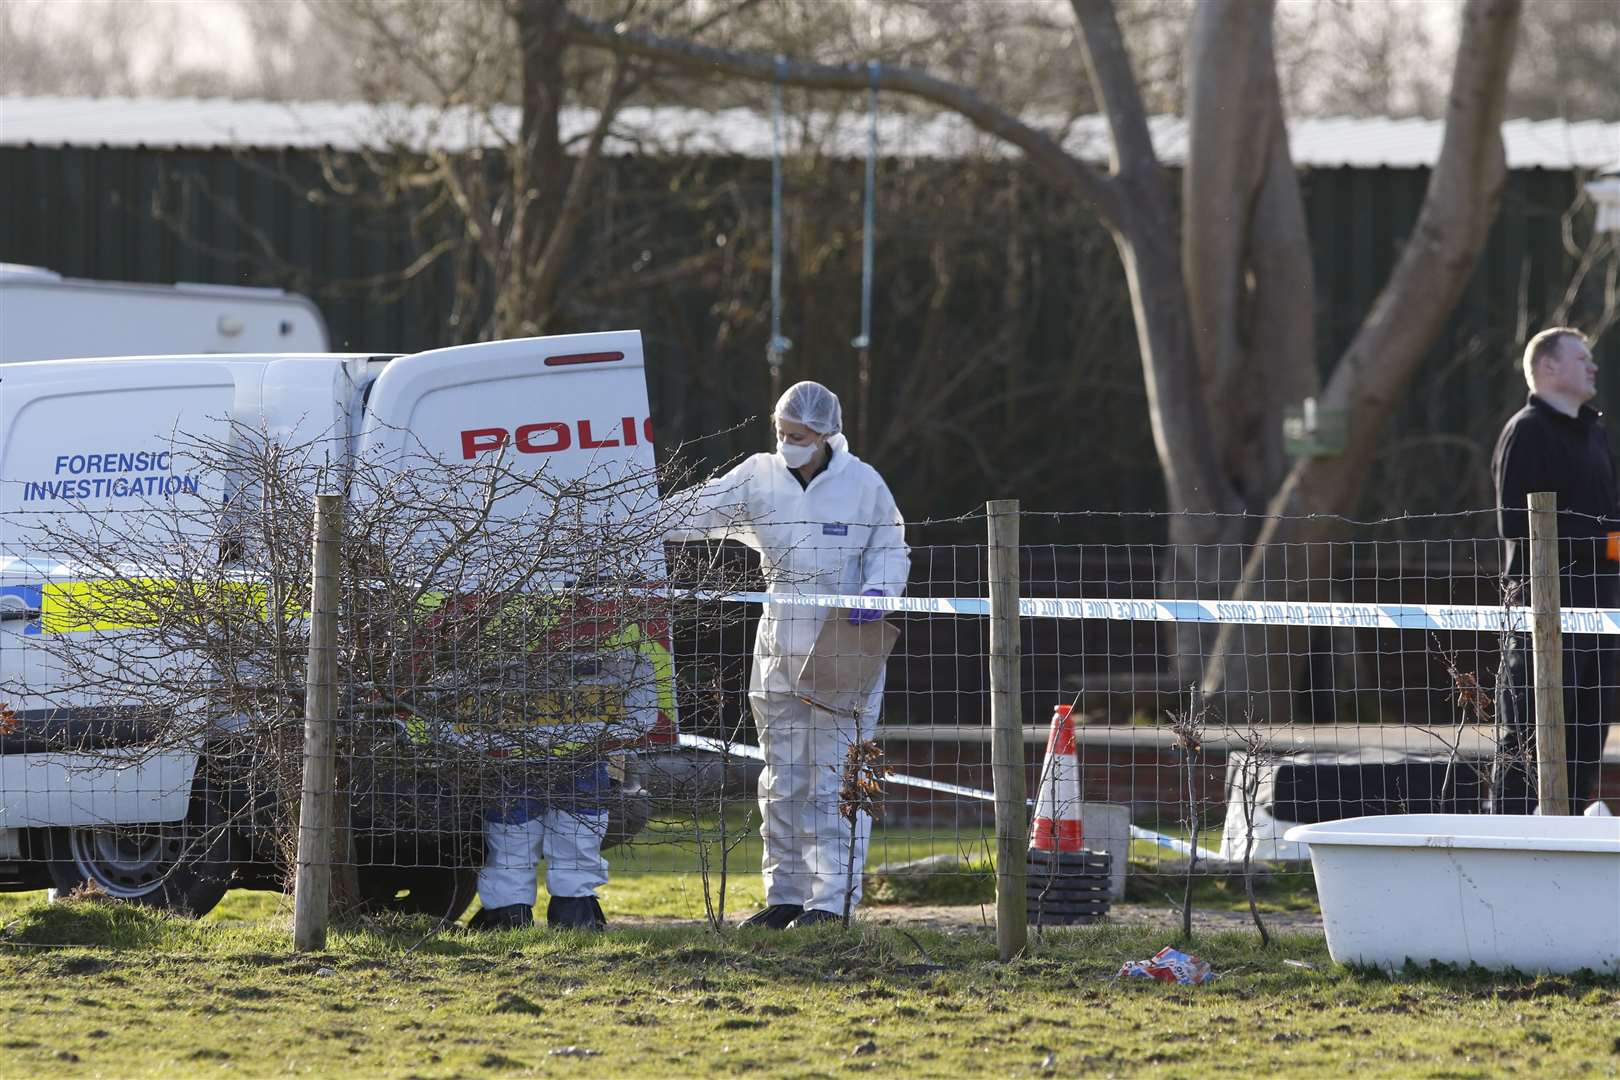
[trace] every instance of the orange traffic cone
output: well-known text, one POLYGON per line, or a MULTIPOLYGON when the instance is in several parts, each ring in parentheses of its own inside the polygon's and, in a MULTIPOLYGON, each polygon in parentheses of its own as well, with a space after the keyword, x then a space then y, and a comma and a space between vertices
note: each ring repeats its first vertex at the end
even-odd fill
POLYGON ((1030 851, 1057 852, 1079 852, 1083 850, 1080 766, 1075 740, 1071 705, 1057 705, 1054 711, 1038 792, 1030 843, 1030 851))
POLYGON ((1093 923, 1106 916, 1110 908, 1109 886, 1111 858, 1107 852, 1083 849, 1080 767, 1070 706, 1060 705, 1055 708, 1036 803, 1035 817, 1026 864, 1026 899, 1030 922, 1036 926, 1093 923))

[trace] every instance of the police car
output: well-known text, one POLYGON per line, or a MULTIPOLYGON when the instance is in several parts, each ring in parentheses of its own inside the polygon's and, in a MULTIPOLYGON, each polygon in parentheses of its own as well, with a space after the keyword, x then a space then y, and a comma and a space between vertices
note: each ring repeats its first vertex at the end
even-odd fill
MULTIPOLYGON (((124 515, 163 499, 222 500, 230 477, 191 469, 172 443, 177 431, 194 440, 225 439, 236 424, 293 444, 320 437, 350 456, 377 460, 409 443, 444 461, 472 461, 501 449, 515 468, 542 468, 552 478, 654 469, 640 332, 619 331, 482 343, 402 356, 297 353, 68 359, 0 365, 0 890, 70 889, 89 882, 116 897, 197 914, 212 908, 229 886, 279 886, 278 855, 263 846, 256 811, 234 790, 202 790, 224 784, 201 748, 142 745, 141 735, 74 709, 74 691, 52 659, 84 626, 59 616, 96 584, 27 545, 52 514, 124 515)), ((365 895, 396 908, 456 915, 471 901, 476 854, 414 859, 404 849, 357 853, 365 895)), ((656 674, 657 737, 674 734, 675 694, 667 624, 637 627, 633 638, 656 674)), ((620 820, 612 830, 620 840, 640 825, 620 820)), ((662 550, 646 554, 662 570, 662 550)))

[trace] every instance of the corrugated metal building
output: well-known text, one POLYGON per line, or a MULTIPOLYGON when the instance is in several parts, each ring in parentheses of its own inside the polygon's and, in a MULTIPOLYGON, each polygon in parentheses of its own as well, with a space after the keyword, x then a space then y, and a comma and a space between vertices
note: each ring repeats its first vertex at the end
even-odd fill
MULTIPOLYGON (((421 248, 407 221, 334 195, 320 169, 330 155, 409 144, 465 151, 515 128, 515 116, 342 104, 0 98, 0 260, 42 265, 69 275, 135 280, 278 284, 317 297, 339 348, 415 350, 467 336, 448 322, 455 282, 448 260, 410 282, 394 280, 421 248)), ((1391 461, 1377 479, 1375 509, 1446 510, 1487 501, 1483 464, 1498 425, 1523 394, 1511 356, 1516 337, 1542 321, 1562 297, 1574 262, 1564 246, 1563 218, 1578 196, 1577 173, 1620 160, 1620 124, 1514 121, 1503 128, 1511 176, 1499 221, 1469 291, 1391 430, 1391 461), (1417 454, 1427 469, 1400 467, 1417 454)), ((1443 130, 1432 121, 1318 119, 1293 122, 1290 145, 1301 170, 1315 255, 1321 366, 1330 367, 1367 311, 1416 215, 1443 130)), ((1095 379, 1009 415, 1030 429, 1023 440, 1010 436, 980 476, 953 477, 932 454, 904 446, 873 450, 903 500, 937 515, 998 495, 993 479, 1019 458, 1050 452, 1051 431, 1083 427, 1109 449, 1107 468, 1078 469, 1018 485, 1028 504, 1065 509, 1150 509, 1163 505, 1136 368, 1117 364, 1095 379)), ((643 327, 657 365, 653 403, 666 443, 732 427, 766 405, 762 319, 731 338, 715 330, 717 296, 693 282, 620 295, 604 316, 643 327)), ((738 235, 752 228, 756 255, 768 192, 769 118, 746 110, 626 109, 615 126, 604 183, 645 209, 669 183, 736 185, 738 235)), ((1025 334, 1016 366, 1038 373, 1094 353, 1135 354, 1117 261, 1096 225, 1071 215, 1066 230, 1029 237, 1025 334), (1076 326, 1076 297, 1095 299, 1096 314, 1076 326)), ((897 262, 928 272, 927 232, 942 227, 890 192, 880 192, 878 359, 873 415, 906 407, 904 367, 930 339, 886 292, 897 262)), ((790 265, 789 335, 799 339, 792 372, 848 384, 848 345, 858 262, 858 242, 817 273, 790 265), (849 294, 835 318, 812 314, 827 290, 849 294)), ((841 112, 793 118, 793 151, 818 155, 826 168, 791 180, 789 197, 802 229, 824 228, 829 206, 847 236, 858 236, 859 158, 865 151, 865 117, 841 112)), ((955 117, 881 116, 882 189, 921 169, 945 176, 986 161, 1013 185, 1021 171, 1000 146, 955 117)), ((661 212, 645 257, 659 266, 712 242, 713 224, 682 207, 661 212)), ((984 338, 995 312, 977 301, 1004 288, 1000 270, 980 266, 949 314, 960 323, 948 340, 984 338)), ((1096 118, 1082 118, 1062 131, 1065 144, 1089 160, 1107 160, 1107 132, 1096 118)), ((1182 121, 1162 116, 1151 127, 1164 162, 1177 164, 1186 140, 1182 121)), ((707 444, 708 457, 725 457, 760 440, 746 429, 707 444)), ((1127 523, 1098 524, 1096 537, 1151 538, 1127 523)), ((565 115, 564 131, 586 131, 594 116, 582 109, 565 115)), ((1620 380, 1608 378, 1604 399, 1620 406, 1620 380)), ((1026 179, 1025 208, 1044 198, 1026 179)), ((1609 339, 1599 353, 1613 361, 1620 353, 1609 339)))

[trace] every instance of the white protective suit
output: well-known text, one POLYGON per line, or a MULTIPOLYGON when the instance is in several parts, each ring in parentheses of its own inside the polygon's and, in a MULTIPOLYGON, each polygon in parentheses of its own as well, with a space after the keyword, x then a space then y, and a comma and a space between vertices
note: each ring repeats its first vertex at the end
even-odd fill
POLYGON ((608 881, 608 864, 600 849, 608 826, 608 814, 603 810, 577 811, 546 809, 522 822, 485 821, 486 858, 476 881, 482 906, 492 909, 513 905, 534 906, 537 899, 537 867, 543 857, 546 864, 547 894, 557 897, 591 897, 608 881))
MULTIPOLYGON (((602 747, 617 734, 645 734, 656 722, 658 704, 653 671, 645 658, 629 648, 613 648, 574 656, 562 681, 574 687, 597 687, 623 695, 623 716, 600 725, 583 722, 547 726, 557 740, 538 752, 565 751, 570 738, 579 740, 579 755, 559 766, 563 778, 549 790, 518 790, 485 813, 486 859, 478 874, 478 891, 483 907, 492 909, 517 904, 531 907, 536 903, 538 864, 545 860, 547 893, 553 897, 592 897, 608 881, 608 863, 601 850, 610 819, 603 805, 612 785, 602 747)), ((530 730, 499 741, 507 753, 536 750, 540 732, 530 730)))
MULTIPOLYGON (((809 707, 794 692, 794 680, 830 609, 766 604, 758 627, 749 696, 766 762, 759 784, 766 904, 792 904, 841 914, 848 885, 851 826, 839 813, 840 775, 851 743, 874 736, 885 683, 880 674, 858 722, 809 707)), ((727 473, 675 498, 694 499, 687 528, 672 533, 670 539, 733 539, 759 551, 769 594, 882 592, 902 596, 910 569, 903 519, 880 474, 849 452, 842 434, 828 437, 832 455, 824 469, 804 488, 779 453, 756 453, 727 473)), ((861 814, 855 842, 852 906, 858 902, 871 822, 861 814)))

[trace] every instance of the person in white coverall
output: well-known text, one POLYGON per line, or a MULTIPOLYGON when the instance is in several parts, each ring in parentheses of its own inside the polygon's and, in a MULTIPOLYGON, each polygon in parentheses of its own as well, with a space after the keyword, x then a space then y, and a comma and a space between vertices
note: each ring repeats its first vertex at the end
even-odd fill
MULTIPOLYGON (((541 717, 539 725, 505 735, 482 732, 484 752, 512 759, 513 769, 503 780, 505 788, 484 812, 485 860, 476 881, 482 908, 468 924, 475 929, 501 929, 532 925, 540 861, 546 863, 547 925, 556 928, 603 930, 607 924, 596 893, 607 882, 609 865, 601 850, 609 823, 605 802, 612 788, 604 753, 623 735, 650 730, 658 713, 653 673, 646 659, 632 648, 573 641, 575 648, 556 656, 556 682, 566 696, 566 703, 540 706, 541 711, 566 713, 565 719, 541 717)), ((599 633, 617 626, 617 622, 575 624, 599 633)))
MULTIPOLYGON (((841 430, 841 406, 835 393, 815 382, 799 382, 784 392, 772 414, 778 441, 776 452, 756 454, 685 496, 695 499, 690 520, 671 539, 735 539, 759 551, 769 594, 901 595, 910 570, 903 519, 881 475, 850 452, 841 430)), ((795 692, 794 679, 815 643, 829 609, 765 603, 758 628, 748 697, 766 762, 758 783, 766 907, 743 924, 779 929, 841 919, 847 892, 851 907, 858 903, 871 821, 864 813, 854 828, 854 873, 848 873, 853 828, 840 812, 841 773, 851 744, 873 738, 885 684, 880 673, 857 720, 810 706, 795 692)), ((881 611, 855 609, 847 615, 853 623, 881 619, 881 611)))
POLYGON ((538 863, 545 859, 548 899, 547 922, 551 927, 601 930, 607 924, 595 892, 608 881, 608 863, 601 851, 608 824, 607 811, 600 805, 610 786, 606 762, 577 766, 567 780, 557 785, 563 792, 519 790, 488 809, 484 816, 485 860, 477 875, 477 887, 482 908, 468 924, 475 929, 504 929, 531 925, 537 896, 538 863))

